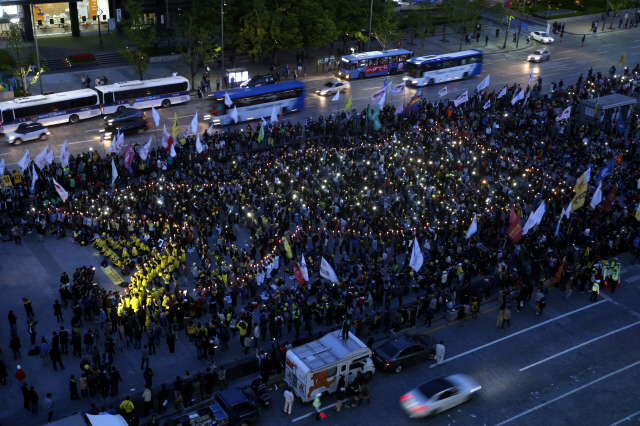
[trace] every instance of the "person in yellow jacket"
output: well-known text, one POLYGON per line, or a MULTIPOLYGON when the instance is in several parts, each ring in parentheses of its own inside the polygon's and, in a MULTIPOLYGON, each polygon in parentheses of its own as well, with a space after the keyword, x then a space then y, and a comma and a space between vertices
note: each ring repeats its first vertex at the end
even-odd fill
POLYGON ((124 414, 125 419, 128 422, 130 418, 131 414, 135 407, 129 396, 125 396, 125 400, 123 400, 119 407, 125 415, 124 414))
POLYGON ((196 331, 196 327, 192 320, 191 320, 187 326, 186 332, 188 336, 191 343, 193 343, 195 336, 196 331))

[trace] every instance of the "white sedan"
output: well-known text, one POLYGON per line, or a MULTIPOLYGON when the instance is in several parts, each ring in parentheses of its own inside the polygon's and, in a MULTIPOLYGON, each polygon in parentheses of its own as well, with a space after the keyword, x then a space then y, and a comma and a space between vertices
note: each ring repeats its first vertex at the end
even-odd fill
POLYGON ((438 378, 427 382, 415 389, 403 395, 400 399, 401 408, 412 418, 421 418, 434 415, 440 412, 445 411, 471 399, 472 397, 481 387, 475 380, 468 376, 460 374, 438 378))
POLYGON ((326 96, 334 94, 338 91, 345 93, 348 88, 349 88, 351 84, 345 81, 337 80, 329 80, 316 90, 315 89, 315 93, 321 96, 326 96))
POLYGON ((537 49, 529 55, 527 60, 533 62, 541 62, 547 60, 549 60, 550 56, 550 52, 546 49, 537 49))
POLYGON ((549 34, 545 32, 536 31, 532 31, 530 35, 533 40, 538 41, 544 44, 554 43, 554 38, 549 34))
POLYGON ((44 127, 41 123, 32 122, 30 123, 21 123, 16 130, 12 132, 5 133, 5 139, 9 144, 18 145, 25 141, 39 139, 45 141, 50 134, 49 129, 44 127))

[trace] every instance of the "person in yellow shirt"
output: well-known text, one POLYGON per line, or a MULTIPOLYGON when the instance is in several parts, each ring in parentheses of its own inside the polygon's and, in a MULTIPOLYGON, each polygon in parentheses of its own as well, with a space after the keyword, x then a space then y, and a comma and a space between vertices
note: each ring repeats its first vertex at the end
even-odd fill
POLYGON ((126 396, 122 403, 121 403, 119 408, 121 409, 124 414, 125 420, 129 421, 131 414, 135 407, 129 396, 126 396))

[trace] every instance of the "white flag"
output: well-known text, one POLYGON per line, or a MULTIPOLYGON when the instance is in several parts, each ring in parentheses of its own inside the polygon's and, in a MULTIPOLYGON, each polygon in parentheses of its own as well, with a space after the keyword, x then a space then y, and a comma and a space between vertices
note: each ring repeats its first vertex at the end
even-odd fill
POLYGON ((390 89, 390 93, 393 95, 398 95, 404 93, 406 88, 406 84, 404 82, 397 85, 390 89))
POLYGON ((457 97, 454 101, 454 103, 456 107, 463 103, 468 101, 468 90, 462 94, 457 97))
POLYGON ((340 94, 340 90, 338 90, 332 99, 332 101, 339 101, 340 94))
POLYGON ((511 100, 512 105, 514 105, 520 100, 524 99, 524 90, 520 90, 520 92, 511 100))
POLYGON ((491 100, 489 99, 485 104, 483 107, 484 110, 485 108, 485 110, 489 108, 490 106, 491 100))
POLYGON ((532 70, 529 77, 528 82, 528 86, 530 86, 533 78, 533 70, 532 70))
POLYGON ((323 257, 321 262, 320 275, 321 276, 331 281, 332 282, 337 282, 338 280, 337 276, 336 276, 335 272, 329 263, 323 257))
POLYGON ((228 93, 225 92, 224 102, 227 107, 230 108, 233 104, 233 103, 228 94, 228 93))
POLYGON ((300 271, 306 281, 309 281, 308 269, 306 263, 304 256, 303 254, 301 257, 301 262, 299 266, 300 271))
POLYGON ((31 159, 28 148, 26 152, 20 161, 17 163, 19 168, 20 168, 21 172, 24 172, 28 167, 31 162, 31 159))
POLYGON ((570 202, 566 209, 563 212, 564 216, 568 219, 569 218, 572 211, 571 207, 572 203, 573 202, 570 202))
POLYGON ((118 154, 122 148, 124 144, 124 135, 123 133, 119 133, 116 139, 112 139, 112 143, 110 149, 110 153, 118 154))
POLYGON ((43 170, 43 169, 46 164, 46 158, 48 154, 48 149, 49 151, 50 147, 48 143, 47 145, 43 151, 42 151, 34 158, 34 162, 37 167, 41 170, 43 170))
POLYGON ((387 92, 386 87, 382 89, 375 92, 371 95, 371 103, 373 104, 380 103, 380 100, 385 98, 387 92))
POLYGON ((5 171, 5 161, 3 157, 0 161, 0 176, 3 176, 5 171))
POLYGON ((446 85, 444 88, 443 88, 438 92, 440 97, 442 97, 446 96, 448 92, 447 87, 446 85))
POLYGON ((506 95, 507 91, 507 87, 505 86, 498 95, 497 98, 498 99, 499 99, 505 95, 506 95))
POLYGON ((50 147, 47 152, 46 156, 45 157, 47 164, 51 165, 53 162, 55 158, 53 147, 50 147))
POLYGON ((68 167, 70 153, 67 140, 66 139, 63 145, 62 145, 59 158, 62 169, 68 167))
POLYGON ((530 215, 522 231, 522 235, 526 235, 529 230, 535 226, 541 223, 543 217, 545 212, 545 203, 543 202, 538 208, 537 210, 530 215))
POLYGON ((159 126, 160 118, 159 114, 157 112, 153 106, 152 107, 152 116, 156 127, 159 126))
POLYGON ((415 272, 418 272, 422 266, 423 262, 423 256, 418 243, 417 238, 414 238, 411 257, 409 265, 415 272))
POLYGON ((36 172, 35 166, 32 166, 32 180, 31 187, 35 189, 35 182, 37 181, 38 177, 38 176, 36 172))
POLYGON ((112 159, 112 185, 114 184, 116 179, 118 176, 118 174, 116 166, 113 157, 112 159))
POLYGON ((271 116, 270 120, 271 124, 274 124, 278 122, 277 111, 275 103, 274 103, 271 114, 271 116))
POLYGON ((199 134, 198 136, 197 134, 196 145, 196 149, 197 153, 202 153, 204 149, 204 148, 200 140, 199 134))
POLYGON ((198 115, 197 110, 196 112, 193 119, 192 118, 191 127, 191 134, 196 134, 198 133, 197 128, 198 130, 198 115))
POLYGON ((403 111, 403 103, 401 103, 396 107, 395 114, 401 114, 403 111))
POLYGON ((601 181, 593 196, 590 203, 590 206, 595 209, 595 208, 602 200, 602 183, 601 181))
POLYGON ((488 87, 490 83, 490 74, 477 86, 477 90, 480 91, 481 91, 488 87))
POLYGON ((150 136, 150 138, 148 142, 139 149, 138 153, 140 157, 145 162, 147 158, 149 153, 152 141, 153 136, 150 136))
POLYGON ((176 145, 175 143, 171 145, 170 154, 171 157, 175 158, 177 155, 176 151, 175 150, 175 145, 176 145))
POLYGON ((54 177, 52 177, 52 180, 54 184, 54 186, 62 201, 66 201, 68 199, 69 195, 67 191, 56 181, 54 177))
POLYGON ((468 239, 472 236, 477 232, 477 223, 476 216, 475 213, 472 222, 469 227, 466 234, 466 239, 468 239))
POLYGON ((234 123, 237 123, 239 120, 237 109, 235 105, 234 104, 234 108, 231 113, 230 116, 231 119, 234 120, 234 123))
POLYGON ((570 117, 571 109, 571 107, 567 107, 563 112, 556 117, 556 121, 560 121, 564 119, 566 119, 570 117))
POLYGON ((640 191, 640 177, 637 182, 637 189, 639 189, 640 191))
POLYGON ((213 132, 213 125, 214 127, 213 123, 212 123, 209 128, 207 132, 208 132, 209 136, 211 136, 213 132))

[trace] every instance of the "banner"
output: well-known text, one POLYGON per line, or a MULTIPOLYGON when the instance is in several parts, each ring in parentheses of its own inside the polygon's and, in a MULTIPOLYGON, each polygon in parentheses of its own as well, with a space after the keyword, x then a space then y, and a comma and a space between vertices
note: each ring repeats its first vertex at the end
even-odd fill
POLYGON ((70 153, 67 140, 66 139, 63 145, 62 145, 59 158, 61 165, 63 169, 68 167, 69 161, 70 153))
POLYGON ((617 185, 614 185, 607 196, 606 201, 603 203, 602 210, 606 212, 610 211, 612 207, 613 202, 615 201, 617 189, 617 185))
POLYGON ((466 239, 468 239, 472 236, 477 232, 477 225, 476 216, 475 213, 472 222, 469 227, 466 233, 466 239))
POLYGON ((478 83, 477 89, 479 92, 488 87, 490 83, 490 73, 479 85, 478 83))
POLYGON ((32 187, 35 191, 35 184, 38 179, 38 176, 36 172, 35 166, 32 166, 32 178, 31 189, 32 187))
POLYGON ((126 169, 131 171, 131 165, 133 162, 135 155, 135 153, 131 142, 130 142, 124 153, 124 164, 126 169))
POLYGON ((552 279, 552 284, 556 284, 561 282, 563 271, 565 265, 566 259, 566 257, 565 256, 562 263, 555 274, 553 280, 552 279))
POLYGON ((31 162, 31 159, 28 148, 27 150, 23 157, 19 160, 17 164, 21 171, 24 172, 28 167, 31 162))
POLYGON ((301 257, 301 262, 299 266, 301 271, 302 275, 306 281, 309 281, 309 277, 308 270, 304 256, 303 254, 301 257))
POLYGON ((349 108, 351 108, 352 104, 352 96, 350 96, 349 100, 347 102, 343 111, 344 112, 349 108))
POLYGON ((293 257, 292 251, 287 239, 284 236, 282 239, 284 244, 284 248, 286 253, 287 258, 292 259, 293 257))
POLYGON ((572 200, 571 207, 572 211, 575 211, 584 205, 585 200, 588 187, 588 183, 590 179, 590 175, 591 169, 586 170, 577 182, 575 188, 575 195, 572 200))
POLYGON ((602 183, 600 183, 595 191, 590 203, 591 208, 595 209, 595 208, 602 200, 602 183))
POLYGON ((162 146, 165 149, 170 152, 172 148, 174 141, 174 139, 172 135, 168 132, 167 133, 166 125, 163 125, 162 146))
POLYGON ((520 90, 520 92, 512 99, 511 104, 514 105, 520 100, 524 99, 524 90, 520 90))
POLYGON ((564 119, 566 119, 570 117, 571 109, 571 107, 567 107, 563 112, 556 117, 556 121, 560 121, 564 119))
POLYGON ((47 145, 44 150, 39 153, 33 160, 36 166, 42 171, 44 167, 47 163, 47 158, 50 154, 49 155, 50 148, 50 144, 47 144, 47 145))
POLYGON ((225 92, 224 101, 225 105, 229 108, 233 105, 233 103, 229 96, 227 92, 225 92))
POLYGON ((234 108, 230 114, 230 118, 235 121, 233 122, 236 123, 239 121, 238 115, 237 108, 234 104, 234 108))
POLYGON ((388 91, 393 95, 397 95, 401 94, 405 92, 406 85, 404 82, 395 86, 388 91))
POLYGON ((201 142, 200 139, 199 134, 197 135, 196 144, 196 149, 197 153, 202 153, 204 149, 204 147, 201 142))
POLYGON ((489 99, 485 104, 483 107, 484 110, 485 108, 485 110, 489 108, 490 106, 491 100, 489 99))
POLYGON ((117 167, 116 169, 115 163, 112 157, 112 185, 114 184, 116 179, 118 176, 117 167))
POLYGON ((3 157, 1 160, 0 158, 0 176, 3 176, 5 171, 5 161, 3 157))
POLYGON ((106 267, 101 267, 102 270, 109 278, 115 285, 119 285, 123 283, 124 283, 124 281, 114 269, 110 266, 106 267))
POLYGON ((338 90, 332 99, 332 101, 339 101, 340 94, 340 90, 338 90))
POLYGON ((465 91, 464 93, 455 98, 454 103, 457 108, 460 104, 461 104, 468 101, 468 91, 465 91))
POLYGON ((191 127, 191 134, 197 134, 198 132, 198 113, 196 110, 196 112, 193 119, 192 118, 191 127))
POLYGON ((320 275, 321 276, 329 280, 333 283, 337 282, 338 280, 337 276, 336 276, 335 272, 328 262, 323 257, 321 262, 320 275))
POLYGON ((300 269, 297 264, 294 264, 293 267, 293 272, 296 282, 297 282, 302 285, 303 284, 305 283, 305 280, 301 273, 300 269))
POLYGON ((545 204, 546 203, 542 202, 538 209, 530 215, 522 231, 522 235, 526 235, 529 230, 541 223, 543 217, 545 212, 545 204))
POLYGON ((498 95, 497 98, 498 99, 499 99, 505 95, 506 95, 507 91, 507 87, 505 86, 498 95))
POLYGON ((438 92, 440 97, 442 97, 446 96, 448 92, 447 87, 446 85, 445 87, 438 92))
POLYGON ((516 215, 511 224, 507 230, 507 236, 512 239, 513 242, 518 242, 520 239, 522 235, 522 228, 521 223, 520 216, 516 215))
POLYGON ((52 177, 52 180, 55 188, 62 201, 66 201, 67 200, 69 196, 67 191, 56 181, 54 177, 52 177))
POLYGON ((159 114, 157 112, 153 106, 152 107, 152 116, 156 127, 158 127, 159 126, 160 118, 159 114))
POLYGON ((150 136, 150 138, 148 142, 139 149, 138 153, 140 157, 145 162, 147 158, 150 150, 152 139, 153 136, 150 136))
POLYGON ((413 246, 412 248, 412 252, 409 265, 416 273, 419 271, 423 264, 423 256, 418 243, 417 238, 414 238, 413 246))

